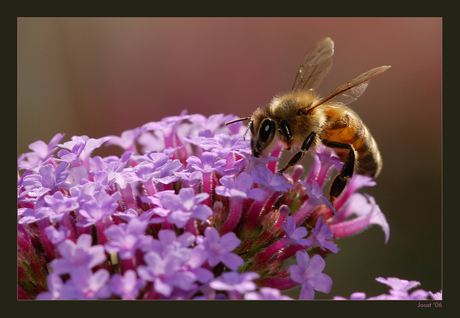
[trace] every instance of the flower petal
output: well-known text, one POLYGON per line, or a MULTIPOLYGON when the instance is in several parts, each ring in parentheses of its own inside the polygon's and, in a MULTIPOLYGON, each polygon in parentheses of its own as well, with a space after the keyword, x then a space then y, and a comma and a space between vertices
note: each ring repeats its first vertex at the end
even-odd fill
POLYGON ((239 256, 237 254, 231 253, 226 253, 222 255, 221 254, 221 259, 222 263, 231 269, 236 271, 240 266, 244 264, 244 260, 239 256))

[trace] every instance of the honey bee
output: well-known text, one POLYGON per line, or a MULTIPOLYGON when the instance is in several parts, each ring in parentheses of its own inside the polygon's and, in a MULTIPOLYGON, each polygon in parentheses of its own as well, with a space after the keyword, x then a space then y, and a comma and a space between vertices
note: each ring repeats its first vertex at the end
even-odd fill
POLYGON ((341 170, 333 180, 330 187, 329 196, 331 203, 340 195, 354 173, 375 178, 380 173, 382 166, 382 159, 376 143, 369 130, 357 114, 346 106, 356 100, 366 89, 371 78, 387 70, 391 66, 382 66, 369 70, 337 88, 325 97, 320 97, 315 91, 331 68, 334 49, 334 42, 328 37, 319 41, 307 52, 299 69, 291 92, 276 96, 271 101, 267 107, 256 109, 251 117, 245 117, 226 123, 228 124, 249 119, 249 123, 245 133, 250 130, 252 134, 250 143, 252 155, 256 157, 268 155, 280 141, 286 150, 297 150, 285 167, 277 172, 281 174, 298 163, 310 149, 317 149, 320 144, 332 148, 344 163, 341 170))

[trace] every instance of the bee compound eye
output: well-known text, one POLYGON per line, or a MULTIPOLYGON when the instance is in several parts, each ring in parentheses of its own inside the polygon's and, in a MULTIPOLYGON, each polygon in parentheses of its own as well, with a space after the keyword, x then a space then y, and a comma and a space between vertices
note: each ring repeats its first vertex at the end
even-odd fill
POLYGON ((263 143, 268 143, 273 139, 275 131, 275 124, 273 120, 269 118, 266 118, 262 123, 259 132, 259 141, 263 143))

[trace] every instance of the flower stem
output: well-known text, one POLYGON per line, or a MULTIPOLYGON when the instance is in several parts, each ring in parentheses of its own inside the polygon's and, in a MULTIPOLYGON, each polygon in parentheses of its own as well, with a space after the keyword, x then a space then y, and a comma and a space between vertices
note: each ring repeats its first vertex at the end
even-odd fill
POLYGON ((256 270, 266 263, 277 253, 281 250, 289 245, 289 240, 288 238, 284 238, 274 243, 259 254, 254 261, 255 265, 255 270, 256 270))
MULTIPOLYGON (((279 157, 283 148, 281 144, 280 144, 271 152, 270 156, 275 157, 279 157)), ((268 163, 267 166, 273 173, 276 173, 277 166, 278 162, 276 161, 272 161, 268 163)))
POLYGON ((124 188, 120 188, 122 187, 118 186, 118 190, 119 190, 122 196, 121 199, 122 197, 123 202, 127 209, 131 208, 137 211, 139 210, 139 206, 138 206, 134 197, 132 188, 130 184, 126 184, 128 185, 124 188))
POLYGON ((39 219, 38 224, 40 229, 41 239, 43 246, 46 252, 46 258, 49 259, 53 259, 55 256, 54 247, 52 243, 50 241, 45 231, 45 228, 50 225, 49 218, 45 218, 40 220, 39 219))
POLYGON ((148 196, 154 196, 157 192, 157 188, 156 190, 155 186, 150 178, 147 182, 143 182, 143 184, 147 193, 148 196))
POLYGON ((265 193, 263 201, 255 201, 249 210, 246 218, 245 227, 245 231, 249 231, 254 230, 257 225, 261 215, 269 211, 276 201, 280 196, 283 192, 277 192, 271 188, 268 188, 266 193, 265 193))
POLYGON ((285 290, 293 288, 299 285, 300 284, 294 281, 288 276, 289 277, 281 278, 273 278, 271 277, 258 280, 257 283, 259 287, 269 287, 276 288, 280 290, 285 290))
POLYGON ((293 216, 294 219, 297 226, 310 215, 315 207, 315 206, 310 203, 308 199, 298 210, 293 216))
POLYGON ((95 225, 97 233, 98 240, 99 244, 103 245, 108 241, 107 237, 104 233, 104 231, 106 228, 106 227, 103 220, 96 222, 95 225))
POLYGON ((322 187, 327 178, 329 177, 334 167, 335 166, 331 163, 325 163, 320 161, 316 157, 314 166, 308 177, 306 181, 310 185, 312 180, 315 180, 320 187, 322 187))
POLYGON ((232 198, 231 203, 230 212, 227 219, 223 225, 220 229, 220 234, 222 235, 233 230, 235 228, 239 221, 241 217, 242 209, 242 199, 238 198, 232 198))
POLYGON ((124 273, 128 270, 131 269, 131 270, 135 270, 135 268, 134 263, 132 258, 128 259, 120 259, 120 262, 121 272, 124 273))
POLYGON ((194 218, 190 218, 187 222, 185 227, 186 231, 191 233, 196 236, 197 235, 199 234, 195 223, 195 219, 194 218))
POLYGON ((60 225, 68 229, 69 235, 68 239, 73 240, 71 241, 76 242, 76 239, 74 234, 75 226, 75 221, 72 215, 70 214, 73 212, 70 212, 62 218, 60 225))
POLYGON ((209 194, 209 197, 203 201, 203 203, 212 208, 212 172, 207 172, 209 173, 203 173, 202 181, 203 187, 202 192, 205 193, 209 194))

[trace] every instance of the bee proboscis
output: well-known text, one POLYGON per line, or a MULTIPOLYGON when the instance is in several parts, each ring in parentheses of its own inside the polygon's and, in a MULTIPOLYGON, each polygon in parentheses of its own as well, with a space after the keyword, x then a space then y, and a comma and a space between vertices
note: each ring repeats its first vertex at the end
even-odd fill
POLYGON ((346 106, 358 98, 366 89, 371 78, 387 70, 391 66, 382 66, 370 70, 345 83, 324 97, 320 97, 315 91, 331 68, 334 51, 334 42, 329 38, 324 38, 319 41, 307 52, 299 69, 291 92, 275 96, 267 107, 256 109, 251 117, 242 118, 226 123, 228 124, 249 119, 248 130, 252 132, 251 147, 252 155, 256 157, 268 155, 280 141, 286 150, 297 150, 285 167, 277 172, 281 174, 298 163, 310 149, 317 149, 320 144, 332 148, 344 163, 341 170, 331 183, 329 197, 331 204, 340 195, 354 173, 375 178, 380 173, 382 166, 382 159, 376 143, 369 130, 357 114, 346 106))

